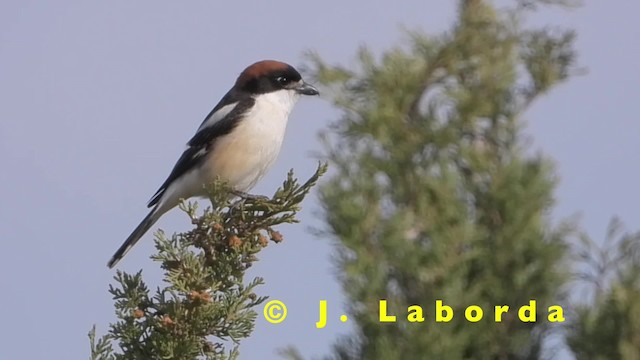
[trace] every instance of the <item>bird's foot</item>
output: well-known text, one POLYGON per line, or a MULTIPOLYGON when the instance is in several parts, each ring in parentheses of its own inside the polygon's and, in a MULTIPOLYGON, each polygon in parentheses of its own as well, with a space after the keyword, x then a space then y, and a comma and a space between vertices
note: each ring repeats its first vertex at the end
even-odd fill
POLYGON ((245 192, 239 191, 232 191, 232 194, 240 198, 240 199, 236 201, 232 204, 230 205, 229 210, 232 212, 243 206, 247 200, 251 200, 255 201, 257 200, 261 200, 265 201, 270 199, 267 196, 250 194, 245 192))
POLYGON ((234 191, 231 193, 240 198, 241 198, 241 201, 252 200, 262 200, 264 201, 269 200, 269 197, 262 195, 255 195, 240 191, 234 191))

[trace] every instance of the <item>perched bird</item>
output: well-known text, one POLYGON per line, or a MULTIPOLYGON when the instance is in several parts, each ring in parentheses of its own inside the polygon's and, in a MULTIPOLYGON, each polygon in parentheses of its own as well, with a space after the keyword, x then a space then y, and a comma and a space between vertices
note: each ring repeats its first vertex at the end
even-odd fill
POLYGON ((252 64, 241 73, 233 86, 207 116, 197 130, 166 180, 148 202, 148 207, 153 208, 116 252, 108 263, 108 268, 113 268, 162 215, 179 204, 181 200, 197 196, 206 196, 206 186, 219 177, 227 181, 238 193, 246 193, 262 178, 277 158, 282 144, 290 112, 301 95, 319 95, 318 89, 303 81, 299 72, 292 66, 282 62, 271 60, 264 60, 252 64))

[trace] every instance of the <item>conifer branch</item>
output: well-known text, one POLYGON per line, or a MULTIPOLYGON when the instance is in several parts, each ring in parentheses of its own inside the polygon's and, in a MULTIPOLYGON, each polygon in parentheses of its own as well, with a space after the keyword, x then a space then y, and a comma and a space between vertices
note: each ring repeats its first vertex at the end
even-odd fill
POLYGON ((209 196, 213 206, 204 210, 202 215, 197 214, 197 203, 183 203, 180 207, 190 218, 194 226, 191 230, 168 237, 161 231, 157 233, 155 243, 157 252, 152 257, 164 271, 164 286, 151 290, 144 280, 141 271, 132 275, 118 270, 115 277, 116 285, 111 285, 109 290, 115 301, 117 321, 111 325, 107 334, 96 341, 95 328, 89 334, 92 360, 129 359, 235 359, 239 356, 238 344, 253 331, 257 314, 253 309, 268 298, 255 293, 257 286, 264 284, 264 279, 257 277, 245 283, 245 271, 258 259, 257 254, 272 241, 279 244, 284 238, 274 227, 282 224, 299 222, 296 216, 301 209, 301 203, 327 169, 327 164, 319 164, 315 173, 303 184, 299 184, 292 171, 271 198, 249 197, 232 203, 231 188, 219 180, 209 187, 209 196))

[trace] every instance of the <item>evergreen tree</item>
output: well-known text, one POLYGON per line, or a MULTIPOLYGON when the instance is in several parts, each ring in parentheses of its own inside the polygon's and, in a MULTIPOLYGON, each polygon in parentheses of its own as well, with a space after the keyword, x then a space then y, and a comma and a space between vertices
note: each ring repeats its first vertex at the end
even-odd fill
POLYGON ((211 184, 210 195, 212 208, 207 208, 202 215, 197 215, 197 202, 180 206, 195 226, 191 231, 166 237, 162 231, 157 232, 156 245, 157 253, 152 258, 161 265, 164 272, 164 284, 152 292, 143 279, 142 271, 132 275, 117 270, 116 285, 109 289, 115 301, 117 321, 111 325, 108 334, 96 340, 95 327, 89 334, 91 345, 91 360, 128 359, 132 360, 165 359, 187 360, 192 359, 236 359, 239 354, 238 343, 253 332, 256 315, 254 309, 268 297, 256 295, 256 286, 263 284, 263 279, 257 278, 245 283, 245 270, 254 263, 260 250, 268 245, 269 240, 279 244, 283 236, 273 228, 280 224, 297 222, 296 215, 304 198, 326 170, 326 165, 320 165, 314 175, 305 184, 298 184, 291 171, 287 179, 271 198, 247 198, 240 202, 230 203, 229 196, 230 189, 222 182, 211 184))
POLYGON ((569 327, 567 342, 577 359, 607 360, 611 359, 640 360, 640 232, 632 233, 625 232, 620 221, 614 218, 611 222, 604 241, 599 245, 588 236, 583 235, 578 254, 582 278, 587 284, 592 296, 590 302, 579 301, 575 307, 575 313, 569 327))
POLYGON ((521 20, 530 5, 502 13, 486 0, 461 0, 456 22, 450 31, 437 36, 411 32, 407 46, 387 50, 379 59, 364 47, 359 53, 357 70, 328 65, 317 55, 311 55, 312 70, 317 80, 331 91, 334 104, 343 114, 322 137, 335 174, 320 188, 327 234, 338 240, 336 262, 342 286, 349 300, 349 320, 354 322, 358 333, 335 344, 333 359, 538 359, 551 330, 561 328, 564 316, 548 309, 551 305, 562 305, 562 289, 569 279, 567 239, 572 229, 569 225, 553 225, 548 215, 554 203, 556 176, 549 158, 528 152, 521 117, 533 102, 568 78, 574 63, 573 32, 522 28, 521 20), (436 322, 436 300, 452 308, 454 316, 449 322, 436 322), (396 322, 380 323, 379 299, 387 299, 388 312, 398 317, 396 322), (465 311, 472 304, 483 309, 483 318, 476 322, 466 320, 465 311), (535 299, 537 316, 531 323, 518 310, 535 299), (406 308, 411 305, 422 305, 424 322, 411 323, 408 319, 419 320, 421 315, 406 308), (494 307, 507 305, 509 310, 496 322, 494 307))

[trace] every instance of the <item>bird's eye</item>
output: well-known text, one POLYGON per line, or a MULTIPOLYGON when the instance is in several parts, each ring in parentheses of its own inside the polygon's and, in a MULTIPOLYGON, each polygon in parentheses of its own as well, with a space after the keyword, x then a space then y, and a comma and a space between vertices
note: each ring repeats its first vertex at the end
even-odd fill
POLYGON ((285 76, 281 76, 277 78, 278 83, 282 85, 285 85, 289 83, 290 81, 288 77, 285 76))

